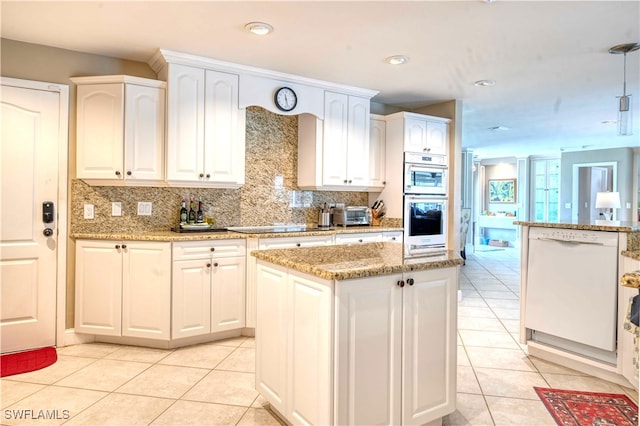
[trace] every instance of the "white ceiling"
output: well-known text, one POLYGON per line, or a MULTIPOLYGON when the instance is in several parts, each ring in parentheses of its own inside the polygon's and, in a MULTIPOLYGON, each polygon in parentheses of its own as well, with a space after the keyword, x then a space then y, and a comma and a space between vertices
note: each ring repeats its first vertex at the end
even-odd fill
POLYGON ((615 125, 603 125, 601 121, 616 119, 617 95, 622 95, 623 55, 609 55, 608 48, 621 43, 640 42, 640 0, 631 1, 413 1, 290 1, 286 2, 206 1, 115 2, 1 1, 1 34, 3 38, 146 62, 159 47, 177 51, 380 91, 372 101, 405 108, 414 108, 451 99, 462 100, 463 111, 462 147, 471 148, 482 158, 534 155, 558 155, 563 151, 640 145, 640 50, 627 55, 627 93, 633 94, 634 136, 617 137, 615 125), (245 23, 264 20, 276 28, 268 37, 258 37, 243 31, 245 23), (393 67, 384 63, 383 58, 400 53, 410 57, 408 64, 393 67), (495 79, 495 87, 475 87, 474 80, 495 79), (492 126, 507 126, 509 131, 490 131, 492 126))

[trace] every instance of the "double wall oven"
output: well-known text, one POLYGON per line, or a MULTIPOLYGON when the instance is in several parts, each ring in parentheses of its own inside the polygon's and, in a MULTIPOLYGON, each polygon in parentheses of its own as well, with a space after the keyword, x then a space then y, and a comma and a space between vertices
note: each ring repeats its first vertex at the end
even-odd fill
POLYGON ((410 254, 419 254, 442 250, 446 249, 447 231, 447 202, 448 172, 446 156, 404 152, 404 221, 405 243, 408 247, 410 254))

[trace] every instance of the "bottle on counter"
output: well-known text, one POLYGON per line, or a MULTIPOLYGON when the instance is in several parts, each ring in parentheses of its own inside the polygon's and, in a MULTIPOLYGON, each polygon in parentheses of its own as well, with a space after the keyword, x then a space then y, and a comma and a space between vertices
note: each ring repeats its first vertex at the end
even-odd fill
POLYGON ((190 207, 188 215, 188 223, 190 224, 194 224, 196 220, 196 212, 194 206, 194 202, 193 197, 190 202, 190 207))
POLYGON ((184 224, 187 223, 188 217, 188 212, 186 208, 186 202, 185 198, 183 198, 181 204, 180 214, 180 218, 179 220, 180 224, 184 224))
POLYGON ((201 200, 199 200, 198 203, 198 208, 196 214, 196 223, 203 223, 203 204, 201 200))

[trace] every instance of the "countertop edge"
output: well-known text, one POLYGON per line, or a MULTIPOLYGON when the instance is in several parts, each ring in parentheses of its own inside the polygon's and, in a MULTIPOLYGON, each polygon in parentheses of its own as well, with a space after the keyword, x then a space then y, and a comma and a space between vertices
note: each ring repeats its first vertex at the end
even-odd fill
POLYGON ((604 231, 615 232, 624 232, 629 233, 636 232, 640 232, 640 226, 625 222, 620 224, 610 224, 598 223, 588 224, 572 223, 568 222, 564 223, 560 222, 541 222, 519 221, 514 221, 514 225, 519 225, 533 227, 556 228, 582 230, 604 231))
POLYGON ((630 250, 626 250, 621 252, 621 255, 635 260, 640 260, 640 250, 636 250, 628 251, 630 250))

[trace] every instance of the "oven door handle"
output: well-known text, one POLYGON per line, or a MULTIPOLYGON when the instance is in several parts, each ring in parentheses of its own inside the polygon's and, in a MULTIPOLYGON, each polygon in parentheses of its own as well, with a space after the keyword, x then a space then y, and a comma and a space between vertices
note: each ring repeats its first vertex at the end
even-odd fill
POLYGON ((433 195, 405 195, 405 199, 408 200, 434 201, 439 202, 443 201, 447 201, 447 196, 445 195, 439 195, 435 194, 433 195))
POLYGON ((407 170, 419 170, 428 171, 434 169, 438 170, 438 171, 447 169, 446 165, 435 164, 431 164, 427 165, 425 164, 411 163, 405 163, 405 166, 407 170))

